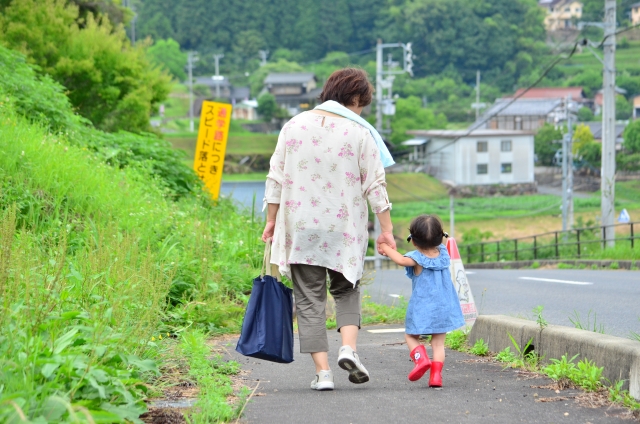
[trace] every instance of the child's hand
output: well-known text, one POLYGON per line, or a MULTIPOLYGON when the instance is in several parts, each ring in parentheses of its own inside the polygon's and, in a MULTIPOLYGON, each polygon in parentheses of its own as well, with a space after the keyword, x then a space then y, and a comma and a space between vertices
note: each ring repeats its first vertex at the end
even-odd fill
POLYGON ((379 244, 379 249, 380 253, 386 256, 387 256, 387 249, 390 249, 390 247, 386 242, 385 244, 384 242, 379 244))

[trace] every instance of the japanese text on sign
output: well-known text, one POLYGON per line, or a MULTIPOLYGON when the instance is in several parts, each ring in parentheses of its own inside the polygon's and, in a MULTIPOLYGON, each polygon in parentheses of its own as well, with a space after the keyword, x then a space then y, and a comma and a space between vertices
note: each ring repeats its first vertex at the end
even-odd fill
POLYGON ((194 169, 198 175, 203 181, 211 194, 213 199, 218 199, 224 165, 224 160, 231 116, 232 106, 228 104, 205 101, 203 101, 201 116, 194 161, 194 169))

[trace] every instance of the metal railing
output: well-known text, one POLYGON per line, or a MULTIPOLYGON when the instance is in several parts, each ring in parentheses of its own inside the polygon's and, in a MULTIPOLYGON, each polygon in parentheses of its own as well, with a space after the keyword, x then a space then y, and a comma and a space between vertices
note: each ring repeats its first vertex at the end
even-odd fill
POLYGON ((556 231, 518 238, 470 244, 466 245, 460 244, 460 256, 466 256, 467 263, 550 259, 586 258, 598 252, 606 247, 606 236, 610 231, 614 231, 616 246, 620 242, 629 242, 631 249, 635 248, 635 240, 640 238, 634 232, 634 226, 638 227, 638 222, 611 225, 609 226, 598 226, 562 231, 556 231))

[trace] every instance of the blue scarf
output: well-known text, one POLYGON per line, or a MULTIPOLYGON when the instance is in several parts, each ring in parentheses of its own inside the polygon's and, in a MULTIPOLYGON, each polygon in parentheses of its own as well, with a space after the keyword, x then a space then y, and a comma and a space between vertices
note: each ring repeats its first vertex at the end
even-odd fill
POLYGON ((315 107, 316 110, 321 110, 339 115, 357 123, 369 130, 376 143, 380 153, 380 158, 384 167, 388 167, 396 163, 395 162, 377 130, 368 122, 363 118, 354 112, 337 102, 332 100, 329 100, 315 107))

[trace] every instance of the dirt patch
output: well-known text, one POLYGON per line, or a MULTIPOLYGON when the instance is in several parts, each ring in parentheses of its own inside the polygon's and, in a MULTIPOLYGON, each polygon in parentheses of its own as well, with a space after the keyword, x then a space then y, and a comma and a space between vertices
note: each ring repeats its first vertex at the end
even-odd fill
POLYGON ((151 424, 180 424, 187 423, 183 415, 179 410, 171 408, 149 408, 148 412, 140 416, 140 418, 144 423, 151 424))

